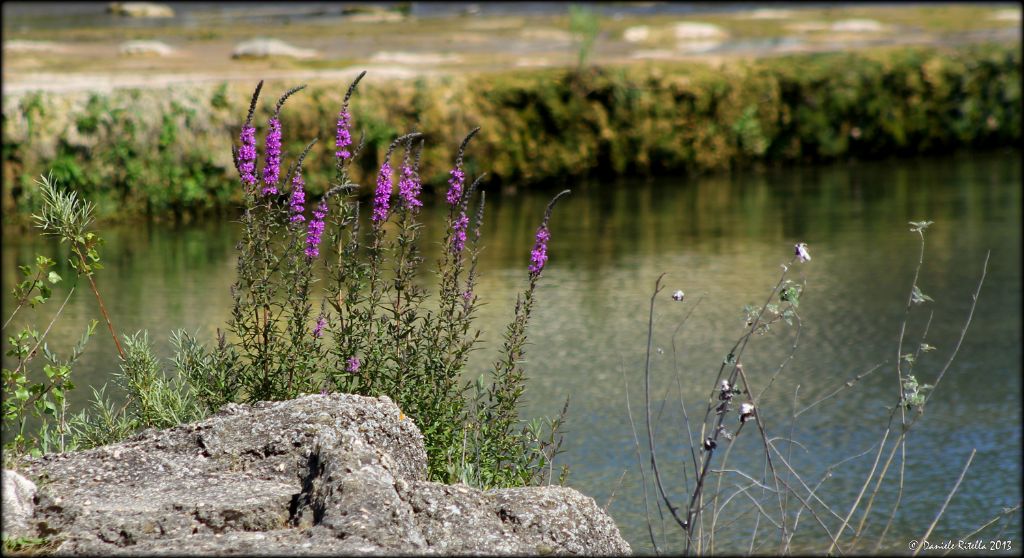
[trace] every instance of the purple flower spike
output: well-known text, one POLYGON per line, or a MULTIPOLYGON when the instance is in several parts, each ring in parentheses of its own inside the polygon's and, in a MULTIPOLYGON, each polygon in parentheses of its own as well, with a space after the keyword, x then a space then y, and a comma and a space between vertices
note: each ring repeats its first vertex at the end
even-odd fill
POLYGON ((275 117, 269 120, 269 129, 266 138, 265 158, 266 156, 265 166, 263 172, 263 178, 264 186, 262 191, 263 195, 270 195, 278 193, 277 186, 279 179, 281 152, 281 125, 279 119, 275 117))
POLYGON ((336 150, 336 157, 342 160, 346 160, 350 158, 352 153, 346 148, 352 144, 350 132, 351 115, 344 107, 339 113, 337 123, 336 150))
POLYGON ((296 171, 293 180, 293 188, 290 200, 290 211, 291 213, 290 222, 295 223, 305 222, 305 218, 303 215, 305 199, 304 185, 304 181, 301 174, 301 169, 296 171))
POLYGON ((543 269, 548 258, 547 251, 547 244, 550 238, 550 233, 546 226, 542 225, 538 230, 536 234, 536 240, 535 245, 531 253, 531 263, 529 267, 529 271, 531 275, 539 275, 543 269))
POLYGON ((461 253, 464 248, 467 236, 467 232, 469 221, 468 216, 463 212, 457 220, 453 223, 452 252, 455 254, 461 253))
POLYGON ((381 167, 378 175, 373 208, 372 221, 384 221, 388 218, 391 191, 392 187, 391 179, 392 175, 392 168, 387 160, 381 167))
POLYGON ((309 222, 307 232, 307 246, 304 252, 308 258, 316 258, 319 254, 319 245, 324 228, 324 220, 328 211, 326 200, 322 200, 313 213, 313 219, 309 222))
POLYGON ((313 334, 314 338, 320 338, 322 335, 322 331, 325 325, 326 325, 326 321, 325 317, 321 315, 318 318, 315 326, 313 330, 313 334))
POLYGON ((402 176, 399 182, 399 194, 409 208, 422 207, 422 202, 418 199, 421 189, 421 185, 418 178, 408 164, 402 166, 402 176))
POLYGON ((461 197, 465 178, 465 175, 460 166, 457 166, 450 171, 451 177, 448 182, 450 186, 446 198, 449 205, 456 205, 459 201, 461 197))
POLYGON ((255 187, 257 180, 255 174, 256 158, 257 154, 255 132, 255 128, 251 126, 244 126, 241 131, 240 138, 242 144, 239 153, 239 170, 243 184, 248 187, 255 187))
POLYGON ((351 373, 355 373, 359 371, 361 363, 358 357, 353 356, 347 359, 346 366, 346 371, 351 373))

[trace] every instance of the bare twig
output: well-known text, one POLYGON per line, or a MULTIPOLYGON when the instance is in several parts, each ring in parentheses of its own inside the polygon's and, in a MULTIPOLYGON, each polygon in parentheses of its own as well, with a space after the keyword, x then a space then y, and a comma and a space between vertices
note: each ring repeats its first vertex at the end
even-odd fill
POLYGON ((837 547, 837 541, 848 524, 853 514, 857 508, 877 468, 881 454, 884 448, 890 432, 887 428, 879 446, 879 450, 875 457, 871 470, 868 475, 848 513, 842 523, 826 554, 831 554, 837 547))
POLYGON ((866 371, 856 376, 852 379, 847 381, 841 386, 832 392, 818 400, 812 403, 795 414, 795 418, 799 416, 820 404, 836 396, 843 391, 850 389, 858 382, 879 369, 888 362, 886 360, 875 365, 866 371))
POLYGON ((603 511, 607 512, 608 507, 610 506, 618 489, 621 485, 627 472, 627 469, 624 469, 619 479, 608 498, 605 504, 602 508, 603 511))
MULTIPOLYGON (((922 543, 928 539, 934 528, 945 511, 949 503, 957 491, 967 472, 976 454, 976 448, 973 448, 969 457, 954 486, 947 497, 936 516, 924 535, 919 539, 922 543)), ((911 556, 916 556, 920 551, 924 545, 919 543, 911 556)))
POLYGON ((628 394, 628 383, 624 366, 622 368, 626 401, 627 412, 634 438, 635 448, 642 479, 645 511, 647 525, 650 538, 656 554, 660 554, 660 550, 655 539, 650 517, 649 504, 648 500, 646 475, 644 470, 637 431, 632 415, 628 394))
MULTIPOLYGON (((970 533, 959 537, 958 540, 970 540, 976 535, 996 522, 1004 518, 1007 518, 1021 508, 1021 503, 1018 503, 1017 505, 1011 508, 1006 508, 1000 512, 1000 513, 984 524, 970 533)), ((944 553, 943 556, 948 555, 953 549, 951 548, 944 553)))
POLYGON ((974 293, 972 295, 972 303, 963 327, 961 329, 960 335, 949 358, 933 384, 933 389, 931 393, 934 394, 934 390, 939 384, 955 358, 962 344, 972 320, 980 293, 981 289, 986 277, 988 262, 992 251, 988 251, 983 264, 982 273, 974 293))
POLYGON ((651 296, 648 324, 648 332, 647 349, 645 363, 645 406, 647 423, 648 443, 650 454, 651 467, 654 474, 656 486, 666 506, 674 519, 684 530, 688 530, 688 523, 677 514, 678 507, 671 503, 661 481, 660 474, 657 467, 656 448, 651 420, 650 389, 650 374, 651 352, 653 340, 654 305, 658 293, 664 288, 660 283, 666 273, 662 273, 656 280, 654 291, 651 296))

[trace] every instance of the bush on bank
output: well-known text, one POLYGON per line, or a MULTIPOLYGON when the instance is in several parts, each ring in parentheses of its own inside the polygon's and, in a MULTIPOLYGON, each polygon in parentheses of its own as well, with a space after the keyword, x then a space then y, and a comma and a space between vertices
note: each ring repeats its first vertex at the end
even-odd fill
MULTIPOLYGON (((491 182, 524 185, 596 172, 624 175, 725 169, 752 164, 938 152, 961 147, 982 148, 1019 143, 1021 133, 1020 44, 935 48, 890 48, 850 53, 809 54, 731 62, 715 67, 700 63, 638 63, 630 66, 451 76, 366 83, 365 94, 354 101, 354 134, 365 133, 366 154, 351 175, 367 194, 390 140, 403 130, 423 130, 427 136, 421 164, 425 185, 440 193, 445 186, 447 168, 466 129, 481 126, 476 142, 478 161, 486 161, 491 182)), ((27 215, 41 206, 33 179, 51 168, 57 180, 78 186, 83 195, 97 203, 99 214, 173 216, 233 208, 242 203, 233 182, 229 147, 239 130, 240 84, 88 94, 33 93, 3 99, 3 212, 27 215)), ((281 119, 284 130, 299 131, 286 149, 301 150, 300 137, 332 138, 334 113, 345 91, 344 84, 314 83, 281 119)), ((334 169, 317 157, 306 171, 313 184, 326 184, 334 169)), ((475 159, 467 161, 467 172, 480 172, 475 159)))

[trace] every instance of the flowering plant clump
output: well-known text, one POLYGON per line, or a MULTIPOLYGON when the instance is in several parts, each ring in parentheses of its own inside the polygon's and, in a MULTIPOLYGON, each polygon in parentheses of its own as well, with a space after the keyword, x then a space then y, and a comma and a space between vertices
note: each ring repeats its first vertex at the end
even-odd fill
POLYGON ((384 151, 372 196, 368 231, 361 228, 357 186, 349 179, 349 165, 365 147, 362 140, 353 148, 349 103, 363 74, 359 75, 344 96, 334 139, 335 181, 320 187, 305 183, 301 165, 317 141, 313 138, 282 179, 283 152, 280 113, 287 98, 303 88, 290 89, 280 98, 266 127, 261 190, 255 189, 256 131, 251 123, 263 82, 256 87, 235 155, 245 201, 236 282, 232 287, 233 309, 226 331, 207 360, 209 374, 188 374, 209 408, 228 402, 285 399, 305 394, 339 392, 390 396, 424 433, 431 479, 448 482, 461 481, 483 487, 512 486, 540 482, 560 448, 559 430, 565 415, 549 420, 546 434, 536 425, 521 429, 517 411, 527 378, 522 365, 528 319, 540 273, 548 261, 549 222, 554 199, 544 216, 526 275, 528 289, 520 296, 489 388, 462 380, 467 359, 480 334, 472 326, 477 304, 475 290, 481 226, 484 216, 484 193, 480 191, 481 175, 467 186, 463 163, 466 146, 479 129, 472 130, 460 144, 445 199, 448 207, 444 245, 437 267, 440 283, 436 305, 417 279, 421 266, 419 210, 424 207, 419 166, 424 143, 419 132, 396 137, 384 151), (327 277, 326 289, 313 290, 314 276, 327 277), (400 147, 404 153, 399 165, 393 168, 392 157, 400 147), (314 297, 324 291, 319 313, 314 314, 314 297), (398 175, 398 196, 392 199, 395 168, 398 175), (322 191, 318 201, 307 198, 322 191))

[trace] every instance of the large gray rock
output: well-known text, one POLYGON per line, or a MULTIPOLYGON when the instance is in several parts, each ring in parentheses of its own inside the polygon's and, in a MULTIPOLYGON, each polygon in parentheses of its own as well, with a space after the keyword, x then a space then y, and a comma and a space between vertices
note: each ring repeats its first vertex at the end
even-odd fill
POLYGON ((36 485, 15 471, 4 469, 2 473, 2 534, 11 537, 21 537, 29 533, 29 520, 33 514, 34 508, 34 497, 37 490, 36 485))
POLYGON ((421 433, 390 399, 337 394, 307 396, 292 401, 259 403, 253 406, 231 405, 207 420, 160 431, 147 430, 124 442, 77 453, 25 459, 18 467, 40 485, 35 511, 28 522, 32 534, 61 540, 57 554, 515 554, 623 554, 631 551, 611 519, 591 499, 570 488, 543 487, 482 491, 463 485, 445 485, 426 481, 426 457, 421 433))

